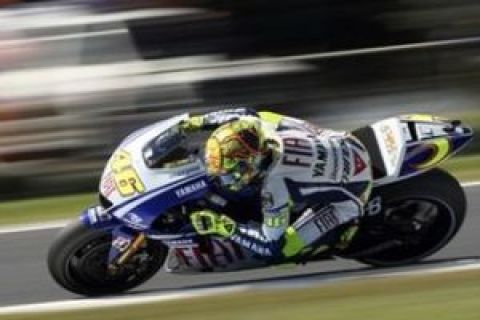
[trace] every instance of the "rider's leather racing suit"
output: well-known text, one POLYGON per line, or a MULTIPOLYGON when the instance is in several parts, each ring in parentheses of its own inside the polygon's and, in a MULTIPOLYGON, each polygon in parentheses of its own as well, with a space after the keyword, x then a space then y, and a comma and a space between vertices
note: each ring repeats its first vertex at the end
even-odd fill
POLYGON ((366 149, 360 141, 347 132, 341 132, 319 128, 312 124, 302 120, 268 112, 256 112, 251 109, 229 109, 210 113, 203 116, 202 128, 214 128, 230 121, 251 117, 259 117, 263 132, 273 151, 273 157, 262 173, 261 189, 263 222, 260 228, 249 224, 238 224, 231 240, 265 258, 274 260, 283 257, 294 256, 313 245, 317 248, 322 244, 329 246, 338 244, 342 235, 339 230, 345 231, 345 226, 354 224, 363 213, 363 208, 370 193, 372 179, 369 156, 366 149), (291 221, 293 208, 301 203, 305 209, 295 221, 291 221))

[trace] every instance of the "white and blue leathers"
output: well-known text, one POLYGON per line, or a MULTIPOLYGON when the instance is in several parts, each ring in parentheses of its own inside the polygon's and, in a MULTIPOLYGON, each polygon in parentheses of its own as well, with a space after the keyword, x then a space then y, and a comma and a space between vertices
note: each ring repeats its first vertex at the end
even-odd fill
POLYGON ((260 227, 248 224, 239 225, 231 239, 242 246, 251 250, 261 257, 272 258, 284 255, 285 235, 287 228, 291 226, 306 246, 320 242, 330 233, 339 227, 357 220, 363 213, 363 208, 370 191, 372 177, 368 152, 360 141, 347 132, 343 132, 321 129, 305 121, 289 117, 254 111, 249 109, 232 109, 208 114, 204 116, 206 127, 215 127, 227 122, 240 119, 260 121, 265 140, 272 152, 270 161, 261 174, 261 189, 263 222, 260 227), (292 210, 301 203, 306 210, 293 222, 292 210))

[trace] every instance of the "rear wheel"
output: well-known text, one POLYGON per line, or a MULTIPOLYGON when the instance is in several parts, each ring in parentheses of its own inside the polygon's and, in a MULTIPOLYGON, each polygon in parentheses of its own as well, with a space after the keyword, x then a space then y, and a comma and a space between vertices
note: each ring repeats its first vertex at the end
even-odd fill
POLYGON ((375 266, 393 266, 409 264, 419 261, 433 254, 448 244, 460 228, 464 220, 466 208, 466 200, 464 192, 457 180, 449 174, 439 169, 435 169, 417 177, 391 185, 384 186, 375 191, 373 197, 380 197, 382 205, 380 214, 365 219, 361 232, 350 249, 359 253, 358 261, 375 266))
POLYGON ((111 244, 111 235, 101 230, 89 229, 80 222, 75 222, 64 229, 56 239, 49 250, 48 259, 48 266, 50 273, 59 285, 74 293, 85 295, 100 295, 117 293, 128 290, 141 284, 151 278, 163 264, 168 250, 160 243, 149 241, 146 247, 138 251, 129 262, 122 266, 115 272, 109 271, 107 267, 108 255, 111 244))

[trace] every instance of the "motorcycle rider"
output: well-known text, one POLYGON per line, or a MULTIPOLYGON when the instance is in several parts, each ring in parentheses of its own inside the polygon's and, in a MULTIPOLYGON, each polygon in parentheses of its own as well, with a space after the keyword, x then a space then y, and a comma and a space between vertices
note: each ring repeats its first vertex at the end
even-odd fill
POLYGON ((191 117, 180 125, 186 133, 193 131, 215 129, 206 142, 205 160, 208 173, 219 187, 234 193, 253 185, 259 185, 261 190, 263 221, 261 227, 251 224, 240 224, 222 212, 216 212, 210 209, 202 209, 191 214, 192 225, 199 234, 226 237, 263 258, 273 260, 294 257, 315 247, 345 247, 354 235, 358 219, 363 213, 363 208, 371 192, 372 179, 369 155, 361 142, 349 133, 323 129, 302 120, 269 112, 257 112, 251 109, 238 108, 219 111, 191 117), (302 203, 306 209, 295 221, 291 221, 294 207, 302 203))

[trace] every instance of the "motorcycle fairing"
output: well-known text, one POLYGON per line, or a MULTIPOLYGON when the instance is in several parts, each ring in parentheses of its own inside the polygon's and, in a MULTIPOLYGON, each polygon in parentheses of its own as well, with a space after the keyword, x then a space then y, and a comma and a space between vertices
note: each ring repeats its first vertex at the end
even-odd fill
POLYGON ((249 268, 255 268, 266 265, 266 262, 256 258, 252 252, 240 246, 231 240, 222 238, 193 236, 193 237, 163 242, 170 248, 170 253, 165 265, 166 272, 177 273, 185 273, 211 271, 219 272, 220 271, 230 271, 249 268))
POLYGON ((120 220, 115 217, 102 207, 100 206, 94 206, 86 209, 80 214, 80 219, 84 225, 90 228, 102 229, 107 230, 115 228, 115 227, 124 224, 120 220))
MULTIPOLYGON (((203 163, 198 155, 179 159, 175 157, 178 145, 183 147, 184 138, 178 126, 180 122, 188 118, 188 113, 155 123, 145 128, 136 131, 125 138, 112 155, 106 166, 100 182, 100 193, 104 203, 108 204, 102 214, 128 226, 136 230, 144 232, 151 231, 152 223, 161 215, 174 206, 203 197, 209 188, 209 182, 205 172, 203 163)), ((92 227, 99 224, 99 219, 91 219, 85 213, 84 223, 92 227)))
POLYGON ((405 142, 409 140, 408 131, 405 124, 404 124, 397 118, 390 118, 377 122, 371 126, 373 130, 383 160, 385 171, 385 177, 397 177, 399 173, 401 163, 406 146, 405 142))
POLYGON ((189 115, 183 115, 162 121, 156 123, 143 129, 138 130, 126 138, 115 151, 110 158, 107 163, 100 182, 100 193, 114 206, 121 205, 143 194, 148 193, 159 188, 170 185, 183 179, 205 172, 204 167, 202 162, 199 157, 191 158, 184 162, 168 167, 164 167, 154 168, 150 167, 151 156, 157 157, 153 153, 161 151, 163 146, 171 142, 171 139, 165 139, 166 136, 172 136, 176 138, 180 136, 178 124, 185 119, 189 115), (159 149, 154 150, 152 146, 159 149))
POLYGON ((428 142, 415 144, 408 146, 403 164, 401 170, 401 176, 407 176, 430 169, 436 166, 441 162, 455 153, 464 145, 471 140, 471 137, 466 137, 459 136, 455 137, 447 137, 428 140, 428 142))
POLYGON ((405 115, 379 121, 368 127, 357 130, 353 133, 366 144, 371 156, 375 182, 376 185, 387 184, 414 176, 433 168, 459 151, 473 138, 473 129, 461 125, 459 121, 449 121, 445 119, 429 115, 405 115))
MULTIPOLYGON (((124 203, 106 210, 106 215, 113 217, 116 221, 118 225, 111 225, 112 231, 112 244, 109 253, 109 264, 114 263, 117 258, 122 254, 135 239, 139 232, 142 232, 153 238, 157 235, 165 237, 167 234, 151 229, 154 221, 172 207, 196 199, 203 198, 209 189, 209 185, 205 175, 199 175, 186 178, 169 185, 164 186, 143 194, 124 203)), ((177 239, 182 239, 183 235, 182 234, 171 235, 177 239)))
MULTIPOLYGON (((114 218, 119 222, 139 231, 149 231, 154 221, 169 209, 177 205, 196 199, 202 198, 209 191, 209 182, 205 174, 201 174, 182 179, 145 193, 105 210, 102 215, 107 217, 111 216, 110 222, 114 218)), ((82 219, 86 225, 94 227, 103 222, 101 219, 93 218, 90 211, 86 210, 82 219)), ((101 226, 109 227, 103 223, 101 226)))
POLYGON ((153 222, 163 213, 172 207, 185 202, 203 197, 207 193, 209 183, 205 175, 196 175, 198 176, 188 177, 170 185, 166 185, 127 202, 115 208, 111 211, 114 216, 123 221, 128 225, 138 230, 144 230, 149 229, 153 222))

